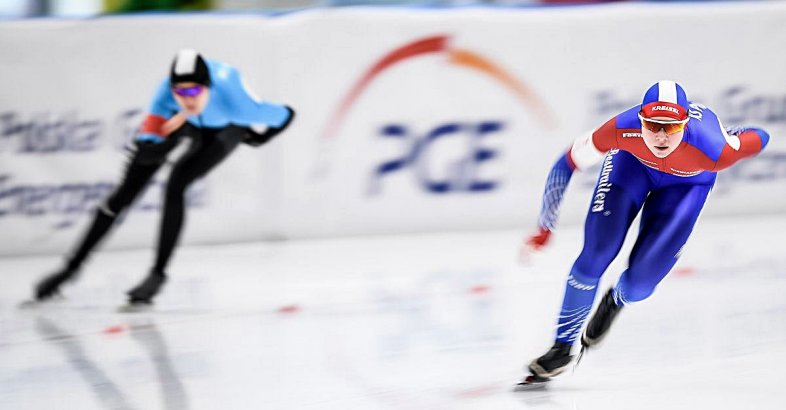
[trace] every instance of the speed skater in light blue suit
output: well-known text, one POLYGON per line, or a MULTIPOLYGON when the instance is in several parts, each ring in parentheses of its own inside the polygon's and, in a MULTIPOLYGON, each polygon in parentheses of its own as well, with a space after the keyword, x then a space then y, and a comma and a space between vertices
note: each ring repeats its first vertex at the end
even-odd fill
POLYGON ((725 128, 712 110, 703 105, 689 101, 682 87, 673 81, 660 81, 648 89, 641 104, 622 112, 597 129, 577 139, 568 151, 557 160, 548 176, 541 209, 538 233, 529 239, 524 246, 537 249, 546 244, 556 223, 563 194, 574 171, 583 169, 600 162, 601 168, 585 223, 583 248, 568 274, 562 308, 559 315, 554 345, 548 352, 527 365, 530 375, 517 387, 522 389, 547 381, 565 370, 575 356, 570 355, 572 347, 581 334, 582 349, 596 346, 607 333, 614 319, 624 306, 648 298, 680 257, 716 179, 716 173, 741 159, 755 155, 766 147, 770 135, 758 128, 725 128), (607 291, 582 335, 581 331, 591 312, 600 278, 618 254, 631 224, 640 212, 641 220, 637 238, 630 255, 628 266, 615 286, 607 291))
POLYGON ((168 78, 163 80, 157 90, 145 119, 136 137, 135 146, 122 181, 108 198, 101 203, 87 232, 67 258, 62 268, 38 282, 34 290, 34 299, 40 301, 48 299, 58 293, 62 284, 73 279, 91 252, 111 228, 117 219, 139 195, 166 160, 168 153, 184 139, 190 140, 187 151, 175 161, 167 182, 156 256, 147 278, 128 292, 130 306, 149 305, 166 281, 165 270, 182 231, 185 209, 185 190, 196 180, 202 177, 225 159, 242 143, 259 147, 283 131, 294 118, 294 111, 288 106, 261 101, 250 94, 245 87, 237 69, 225 63, 204 58, 194 50, 181 50, 174 59, 168 78), (263 132, 255 131, 264 128, 263 132))

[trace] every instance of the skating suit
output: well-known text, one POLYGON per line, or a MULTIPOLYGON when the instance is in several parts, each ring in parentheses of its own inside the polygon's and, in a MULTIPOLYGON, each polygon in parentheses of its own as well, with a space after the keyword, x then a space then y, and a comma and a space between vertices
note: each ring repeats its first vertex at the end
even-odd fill
MULTIPOLYGON (((290 117, 290 111, 284 106, 265 102, 258 99, 245 87, 237 69, 225 63, 207 59, 207 63, 211 78, 210 97, 208 104, 199 116, 191 116, 187 120, 191 125, 202 128, 220 129, 232 125, 240 127, 248 127, 256 125, 262 125, 276 127, 282 126, 290 117)), ((172 94, 170 83, 168 77, 160 83, 137 138, 139 140, 159 141, 166 137, 161 131, 163 124, 180 110, 172 94)))
POLYGON ((762 130, 755 128, 725 128, 713 111, 703 105, 691 103, 689 118, 681 144, 665 158, 658 158, 648 149, 641 136, 640 106, 635 106, 616 116, 594 131, 578 139, 554 165, 548 177, 540 217, 540 226, 550 230, 555 226, 563 193, 574 171, 584 169, 600 161, 600 173, 586 218, 584 246, 568 277, 564 302, 558 323, 557 341, 573 343, 591 309, 599 279, 620 250, 629 227, 638 213, 642 212, 639 233, 629 259, 629 266, 623 273, 615 289, 618 304, 640 301, 648 297, 677 261, 716 179, 716 172, 730 166, 740 159, 755 155, 767 145, 770 136, 762 130))
POLYGON ((156 91, 147 115, 136 137, 136 142, 121 182, 99 208, 91 227, 69 258, 69 268, 75 270, 84 262, 89 254, 112 227, 117 217, 129 207, 165 162, 169 153, 185 138, 191 140, 186 149, 174 162, 166 184, 163 214, 161 222, 156 259, 152 270, 163 272, 166 267, 179 238, 184 219, 186 190, 194 181, 205 176, 232 153, 238 145, 247 140, 252 133, 249 127, 259 125, 276 128, 289 123, 293 112, 285 106, 259 101, 244 86, 239 73, 234 67, 218 61, 206 60, 212 83, 208 103, 200 115, 191 117, 177 130, 166 136, 162 130, 163 124, 180 110, 172 94, 169 78, 162 80, 156 91))

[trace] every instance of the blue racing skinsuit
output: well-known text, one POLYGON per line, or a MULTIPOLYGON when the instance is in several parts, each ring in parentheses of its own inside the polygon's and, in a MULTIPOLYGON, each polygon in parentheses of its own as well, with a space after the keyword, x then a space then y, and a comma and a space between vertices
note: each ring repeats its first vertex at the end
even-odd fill
MULTIPOLYGON (((237 69, 225 63, 212 60, 206 60, 209 70, 212 82, 210 89, 210 100, 201 115, 188 117, 187 122, 196 127, 218 129, 230 126, 249 127, 253 125, 264 125, 274 128, 282 128, 292 117, 292 111, 285 106, 260 101, 251 95, 245 87, 237 69)), ((137 138, 142 141, 162 142, 167 136, 161 134, 161 127, 165 121, 175 115, 180 109, 172 94, 170 82, 168 78, 160 83, 150 107, 148 116, 143 123, 137 138)))
POLYGON ((667 275, 680 256, 716 179, 716 172, 730 166, 738 160, 755 155, 767 145, 770 136, 763 130, 754 128, 725 128, 710 108, 691 102, 688 121, 682 143, 665 158, 657 158, 644 143, 638 114, 641 107, 635 106, 616 116, 594 131, 578 139, 554 165, 547 180, 540 217, 541 230, 550 232, 555 226, 562 197, 574 170, 586 168, 602 160, 601 169, 585 223, 583 249, 570 270, 556 333, 556 342, 574 344, 591 310, 601 276, 620 251, 627 232, 635 217, 641 212, 640 230, 629 259, 629 264, 613 290, 617 305, 640 301, 650 296, 659 282, 667 275))

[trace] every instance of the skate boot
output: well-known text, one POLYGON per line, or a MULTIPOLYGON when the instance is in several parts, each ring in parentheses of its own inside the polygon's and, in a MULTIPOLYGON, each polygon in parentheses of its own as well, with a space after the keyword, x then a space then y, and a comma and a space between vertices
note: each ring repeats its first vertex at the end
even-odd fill
POLYGON ((514 392, 520 392, 537 389, 545 387, 551 378, 563 372, 568 366, 574 357, 570 355, 571 345, 567 343, 556 342, 553 346, 547 353, 531 362, 528 367, 530 374, 514 387, 514 392))
POLYGON ((127 293, 129 297, 129 305, 151 305, 153 297, 158 293, 166 281, 166 274, 160 271, 152 270, 148 276, 138 285, 127 293))
POLYGON ((77 270, 66 267, 41 279, 35 286, 34 291, 34 302, 40 302, 48 300, 59 294, 60 286, 67 281, 74 279, 76 276, 77 270))
POLYGON ((572 345, 566 343, 556 342, 547 353, 531 362, 528 367, 529 371, 538 379, 543 379, 547 380, 563 372, 571 362, 573 357, 570 353, 572 345))
POLYGON ((615 318, 621 310, 623 306, 618 306, 614 300, 613 289, 609 289, 602 299, 594 314, 588 324, 581 338, 582 349, 595 346, 601 342, 611 326, 615 318))

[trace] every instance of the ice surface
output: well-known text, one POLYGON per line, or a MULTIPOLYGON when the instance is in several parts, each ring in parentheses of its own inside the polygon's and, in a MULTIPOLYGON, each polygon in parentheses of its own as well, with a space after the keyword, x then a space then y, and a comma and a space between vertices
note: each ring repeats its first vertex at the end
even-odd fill
MULTIPOLYGON (((522 265, 515 260, 522 231, 455 233, 268 243, 179 249, 170 270, 171 279, 152 313, 122 314, 114 311, 124 300, 124 292, 140 280, 152 258, 149 250, 95 254, 77 283, 65 288, 66 300, 26 311, 16 306, 29 295, 32 282, 58 265, 59 257, 0 258, 0 409, 527 409, 786 409, 786 216, 701 220, 679 263, 650 299, 625 309, 600 348, 589 352, 574 373, 561 376, 546 390, 513 394, 512 387, 524 374, 522 366, 549 347, 568 269, 583 243, 578 226, 559 229, 550 248, 522 265)), ((610 286, 625 265, 624 257, 611 266, 600 289, 610 286)))

